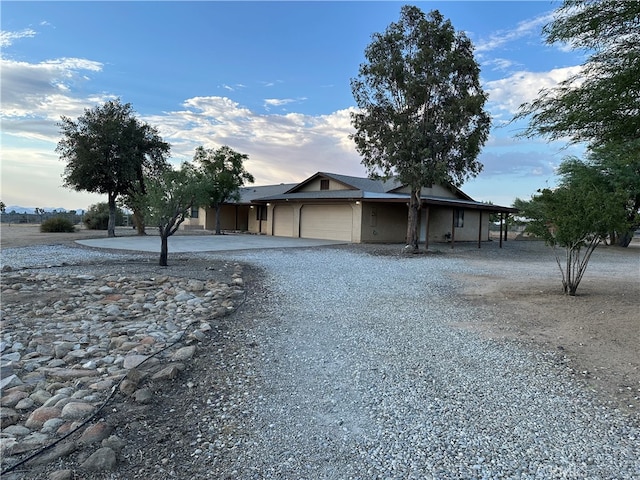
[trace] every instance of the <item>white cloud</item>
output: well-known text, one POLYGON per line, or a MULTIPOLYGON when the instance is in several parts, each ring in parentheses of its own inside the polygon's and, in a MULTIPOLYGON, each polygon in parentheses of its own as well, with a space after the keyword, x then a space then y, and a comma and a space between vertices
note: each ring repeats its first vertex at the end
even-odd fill
POLYGON ((502 58, 497 58, 482 62, 483 66, 491 67, 492 70, 497 71, 505 71, 519 64, 511 60, 506 59, 502 58))
POLYGON ((14 41, 23 38, 28 38, 33 37, 38 33, 31 29, 25 29, 18 32, 14 32, 0 31, 0 47, 6 47, 12 45, 14 41))
POLYGON ((547 72, 538 72, 520 71, 502 79, 486 82, 484 88, 489 97, 489 105, 492 110, 505 111, 511 114, 517 113, 519 107, 524 103, 528 103, 536 99, 541 90, 555 87, 562 82, 581 72, 582 66, 572 66, 552 70, 547 72))
POLYGON ((301 97, 296 99, 290 98, 281 98, 283 99, 274 98, 264 99, 264 106, 267 111, 272 107, 281 107, 290 104, 303 102, 308 99, 305 97, 301 97))
MULTIPOLYGON (((50 118, 50 114, 54 111, 49 103, 56 102, 55 97, 59 95, 61 91, 69 91, 71 87, 78 83, 87 81, 87 76, 83 72, 98 72, 102 70, 102 64, 98 62, 76 58, 65 58, 53 60, 49 60, 35 64, 10 60, 2 58, 0 62, 2 73, 1 93, 2 101, 2 117, 19 117, 32 116, 50 118)), ((78 101, 69 98, 74 104, 78 101)), ((56 115, 65 114, 66 110, 56 115)))
POLYGON ((539 36, 543 26, 553 20, 553 13, 550 12, 521 22, 513 29, 499 31, 493 34, 487 39, 482 39, 475 43, 475 53, 481 53, 494 50, 510 42, 523 38, 535 35, 539 36))
POLYGON ((157 126, 164 139, 172 144, 172 152, 177 162, 191 160, 196 147, 200 145, 213 149, 226 144, 235 150, 248 155, 247 169, 255 176, 257 185, 285 182, 297 182, 318 171, 331 171, 355 175, 365 175, 365 170, 360 164, 360 159, 349 136, 352 131, 349 110, 341 110, 328 115, 314 116, 297 113, 277 114, 258 114, 225 97, 195 97, 184 102, 184 109, 159 115, 145 117, 144 121, 157 126))
POLYGON ((274 98, 270 99, 265 99, 263 103, 267 106, 280 106, 295 102, 297 100, 293 99, 277 99, 274 98))
POLYGON ((483 178, 496 177, 503 177, 506 175, 515 175, 527 177, 532 176, 552 176, 562 156, 550 153, 549 150, 541 151, 520 151, 516 149, 512 149, 504 152, 487 151, 483 152, 479 158, 484 167, 482 174, 483 178))

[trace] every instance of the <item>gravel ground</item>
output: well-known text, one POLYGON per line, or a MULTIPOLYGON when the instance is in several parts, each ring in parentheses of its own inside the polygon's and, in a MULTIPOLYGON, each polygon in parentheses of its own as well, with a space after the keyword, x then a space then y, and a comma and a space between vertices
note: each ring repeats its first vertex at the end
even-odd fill
MULTIPOLYGON (((409 479, 506 478, 631 479, 640 477, 640 431, 623 415, 599 402, 594 395, 562 374, 557 365, 543 354, 482 338, 454 327, 450 324, 477 321, 481 312, 457 300, 451 274, 483 273, 462 258, 428 255, 407 258, 374 256, 346 248, 259 251, 198 256, 250 263, 264 270, 263 297, 251 334, 252 346, 244 352, 243 372, 229 372, 230 378, 244 378, 222 402, 221 410, 234 413, 224 434, 209 438, 205 428, 198 435, 210 450, 193 453, 203 459, 203 473, 193 478, 293 479, 402 478, 409 479)), ((43 247, 53 263, 72 260, 79 252, 85 261, 142 258, 133 256, 55 246, 43 247)), ((35 260, 20 248, 21 259, 13 258, 13 248, 2 251, 2 264, 24 267, 35 260)))
POLYGON ((433 256, 405 258, 375 257, 349 251, 323 249, 312 251, 263 252, 232 256, 234 260, 256 263, 270 273, 266 284, 272 295, 265 306, 272 321, 259 326, 254 336, 263 360, 255 368, 255 384, 236 398, 246 399, 242 436, 231 437, 235 454, 220 471, 234 478, 529 478, 638 478, 640 474, 640 432, 627 422, 627 418, 599 405, 592 395, 561 376, 553 361, 540 354, 480 339, 476 335, 447 326, 448 322, 474 321, 475 310, 457 305, 448 273, 470 273, 463 260, 433 256))

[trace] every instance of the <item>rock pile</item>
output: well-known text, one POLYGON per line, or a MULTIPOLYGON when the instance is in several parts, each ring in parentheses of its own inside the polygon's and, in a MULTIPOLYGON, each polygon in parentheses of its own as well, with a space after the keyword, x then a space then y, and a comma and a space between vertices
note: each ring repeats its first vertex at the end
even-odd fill
MULTIPOLYGON (((145 387, 145 379, 159 381, 176 378, 195 354, 198 343, 206 338, 217 318, 234 311, 244 294, 241 265, 236 265, 230 283, 165 276, 139 276, 75 274, 69 275, 38 271, 4 271, 2 281, 2 310, 0 352, 1 421, 0 450, 3 472, 70 433, 74 434, 28 461, 26 465, 49 463, 83 448, 92 450, 79 468, 87 472, 114 470, 123 443, 105 422, 95 420, 100 409, 114 394, 124 394, 135 402, 146 403, 152 399, 152 391, 145 387)), ((49 478, 71 478, 71 471, 61 470, 49 478)))

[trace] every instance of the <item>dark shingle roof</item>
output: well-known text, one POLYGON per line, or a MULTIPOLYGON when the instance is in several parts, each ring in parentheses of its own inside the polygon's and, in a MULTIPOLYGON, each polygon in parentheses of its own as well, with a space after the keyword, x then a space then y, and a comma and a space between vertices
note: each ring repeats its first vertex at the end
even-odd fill
POLYGON ((244 204, 251 203, 253 200, 267 196, 279 195, 289 190, 297 184, 285 184, 284 183, 276 185, 259 186, 253 187, 243 187, 239 189, 240 197, 240 201, 237 203, 244 204))
MULTIPOLYGON (((266 203, 272 201, 298 201, 302 200, 315 201, 366 200, 389 202, 407 202, 410 194, 393 192, 404 185, 393 178, 386 181, 323 172, 319 172, 299 184, 285 184, 241 189, 242 203, 247 203, 253 201, 257 203, 266 203), (350 189, 338 190, 303 191, 296 191, 302 186, 319 177, 324 177, 332 179, 350 187, 350 189)), ((442 197, 429 195, 421 195, 422 200, 427 204, 436 205, 446 205, 454 207, 461 207, 498 212, 517 212, 517 210, 509 207, 498 206, 475 201, 459 189, 452 187, 455 194, 459 195, 459 198, 442 197)))

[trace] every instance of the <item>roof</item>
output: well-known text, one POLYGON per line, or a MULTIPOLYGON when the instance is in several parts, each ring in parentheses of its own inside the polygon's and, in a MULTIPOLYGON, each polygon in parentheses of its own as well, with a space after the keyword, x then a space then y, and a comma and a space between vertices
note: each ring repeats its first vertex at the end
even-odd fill
POLYGON ((392 190, 403 187, 403 185, 395 178, 384 180, 349 176, 336 174, 325 172, 319 172, 304 182, 299 185, 301 186, 320 176, 331 178, 347 186, 350 186, 357 190, 380 193, 393 191, 392 190))
POLYGON ((233 203, 245 204, 249 204, 254 200, 262 197, 282 194, 298 184, 288 184, 280 183, 282 184, 250 187, 243 187, 239 189, 240 199, 239 201, 233 203))
MULTIPOLYGON (((271 187, 281 187, 270 191, 265 187, 254 187, 263 189, 264 196, 256 195, 252 196, 251 201, 257 203, 292 201, 335 202, 349 200, 354 201, 358 200, 391 203, 407 202, 409 198, 409 193, 397 193, 396 191, 404 185, 395 179, 381 180, 343 175, 325 172, 319 172, 298 184, 289 184, 287 189, 285 184, 271 187), (350 188, 343 190, 298 191, 303 187, 319 177, 330 178, 350 188)), ((517 209, 475 201, 459 189, 449 184, 450 190, 460 198, 441 197, 430 195, 421 195, 422 202, 426 205, 439 205, 505 213, 518 213, 517 209)))

